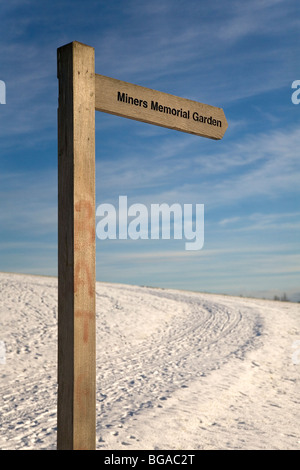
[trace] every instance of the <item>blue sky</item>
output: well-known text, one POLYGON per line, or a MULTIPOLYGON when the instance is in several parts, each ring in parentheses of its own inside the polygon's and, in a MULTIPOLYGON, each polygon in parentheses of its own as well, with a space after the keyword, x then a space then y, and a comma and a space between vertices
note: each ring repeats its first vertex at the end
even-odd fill
POLYGON ((223 108, 228 122, 228 129, 222 141, 215 141, 102 113, 96 112, 96 205, 107 202, 117 206, 119 195, 127 195, 129 204, 141 203, 149 207, 153 203, 205 204, 205 244, 201 251, 185 251, 184 240, 97 240, 97 280, 104 281, 176 288, 200 291, 272 298, 285 292, 291 300, 300 300, 300 160, 300 107, 292 103, 292 81, 300 79, 299 60, 300 6, 298 0, 203 1, 199 0, 107 1, 42 1, 13 0, 0 3, 1 24, 0 79, 6 83, 6 104, 0 105, 0 271, 57 275, 57 109, 58 89, 56 55, 57 48, 72 41, 78 41, 94 47, 97 73, 223 108))

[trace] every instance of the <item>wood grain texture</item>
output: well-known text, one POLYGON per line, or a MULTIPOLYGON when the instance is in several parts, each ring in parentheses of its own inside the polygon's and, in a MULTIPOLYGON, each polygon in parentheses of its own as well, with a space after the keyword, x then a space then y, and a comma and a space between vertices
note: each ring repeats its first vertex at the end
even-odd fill
POLYGON ((58 419, 57 448, 66 450, 95 449, 96 408, 95 379, 96 375, 95 322, 95 96, 94 49, 77 42, 73 42, 58 49, 59 106, 58 111, 58 419))
POLYGON ((223 109, 154 90, 97 74, 95 76, 95 106, 96 110, 168 128, 217 140, 221 139, 224 135, 228 125, 223 109))

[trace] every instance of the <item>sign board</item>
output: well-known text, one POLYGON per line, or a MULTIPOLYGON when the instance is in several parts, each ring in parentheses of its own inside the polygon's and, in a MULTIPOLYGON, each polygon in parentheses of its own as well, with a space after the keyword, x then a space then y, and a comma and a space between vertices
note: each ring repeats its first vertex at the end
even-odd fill
POLYGON ((168 128, 217 140, 222 139, 228 126, 223 109, 147 88, 97 74, 95 74, 95 106, 96 110, 168 128))

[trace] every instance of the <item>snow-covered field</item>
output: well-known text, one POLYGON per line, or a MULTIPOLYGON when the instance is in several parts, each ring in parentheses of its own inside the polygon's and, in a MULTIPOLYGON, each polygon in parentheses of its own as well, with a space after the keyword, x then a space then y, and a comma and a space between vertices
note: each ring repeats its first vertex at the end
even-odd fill
MULTIPOLYGON (((115 284, 97 283, 97 449, 127 450, 254 449, 300 449, 300 304, 290 303, 115 284)), ((0 365, 0 450, 56 449, 57 359, 57 278, 0 273, 0 341, 2 345, 2 358, 0 365)))

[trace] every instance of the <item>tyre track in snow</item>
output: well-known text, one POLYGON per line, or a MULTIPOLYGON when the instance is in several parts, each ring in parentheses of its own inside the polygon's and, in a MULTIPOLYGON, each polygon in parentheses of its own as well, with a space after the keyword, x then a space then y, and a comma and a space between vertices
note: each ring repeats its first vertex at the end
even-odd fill
MULTIPOLYGON (((153 289, 147 292, 156 300, 175 302, 178 308, 165 328, 161 327, 159 318, 157 319, 158 327, 144 340, 133 345, 128 337, 119 343, 119 352, 114 351, 110 359, 106 354, 105 367, 102 362, 98 375, 98 386, 101 391, 99 398, 101 405, 101 418, 98 423, 99 430, 124 422, 128 416, 132 416, 144 408, 158 406, 180 387, 187 387, 190 382, 207 374, 211 371, 219 368, 229 360, 231 356, 242 358, 248 350, 256 346, 261 321, 253 309, 242 309, 225 306, 220 302, 210 303, 205 296, 158 290, 153 289)), ((126 314, 130 304, 125 294, 126 290, 133 304, 141 291, 141 288, 128 288, 121 286, 123 299, 119 299, 119 308, 126 314)), ((143 302, 140 302, 141 313, 143 310, 143 302)), ((97 349, 100 357, 102 350, 97 349)), ((102 293, 98 293, 99 301, 102 293)), ((151 302, 151 297, 147 302, 151 302)))

